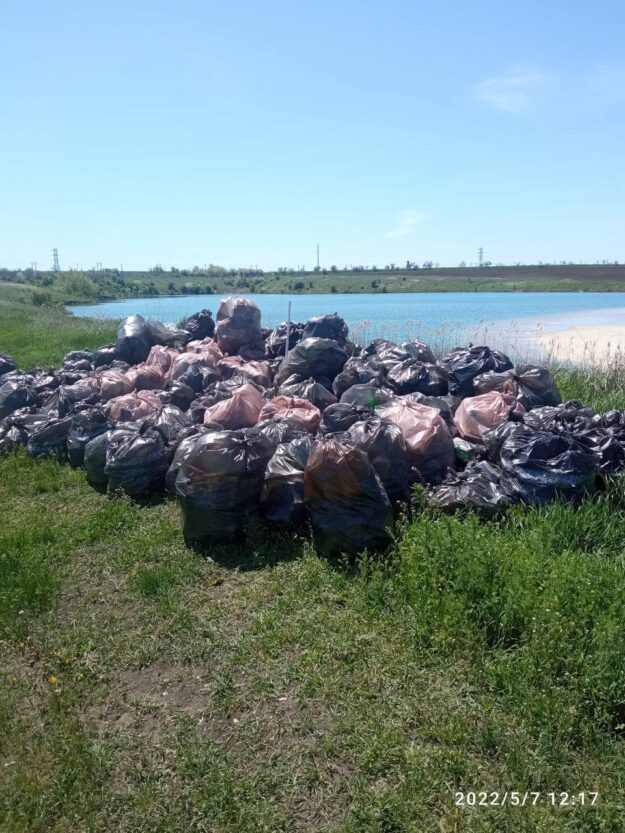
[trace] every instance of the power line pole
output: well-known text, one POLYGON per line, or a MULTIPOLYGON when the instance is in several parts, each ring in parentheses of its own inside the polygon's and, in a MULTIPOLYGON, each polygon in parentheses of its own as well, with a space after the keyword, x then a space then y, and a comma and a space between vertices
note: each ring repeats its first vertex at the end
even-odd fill
POLYGON ((60 271, 59 259, 58 254, 58 249, 55 247, 53 250, 53 271, 56 272, 60 271))
POLYGON ((479 260, 479 264, 480 268, 483 266, 483 249, 481 246, 478 251, 479 260))
POLYGON ((319 249, 319 245, 318 243, 316 247, 317 257, 317 270, 319 270, 320 266, 319 249))

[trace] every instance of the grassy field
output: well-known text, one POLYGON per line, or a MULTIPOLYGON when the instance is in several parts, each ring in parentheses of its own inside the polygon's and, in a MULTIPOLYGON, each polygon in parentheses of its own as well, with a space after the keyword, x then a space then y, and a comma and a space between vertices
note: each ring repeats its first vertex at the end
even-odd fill
POLYGON ((525 291, 595 291, 608 292, 625 290, 625 265, 541 265, 540 266, 476 267, 358 270, 350 268, 312 272, 267 272, 239 270, 212 274, 190 271, 186 274, 168 272, 120 272, 113 270, 94 272, 43 272, 0 270, 0 298, 10 293, 20 300, 46 305, 63 302, 86 302, 119 298, 165 295, 207 293, 227 294, 252 292, 257 293, 321 294, 342 293, 525 291))
MULTIPOLYGON (((312 552, 307 535, 281 535, 250 517, 244 545, 214 549, 209 559, 183 547, 176 504, 168 499, 141 505, 91 491, 82 471, 19 454, 0 460, 0 830, 4 833, 96 831, 167 833, 177 830, 223 833, 424 833, 622 833, 625 814, 625 484, 615 481, 598 497, 577 507, 554 505, 541 510, 516 510, 497 523, 436 515, 416 503, 400 524, 394 548, 382 562, 364 558, 358 565, 326 562, 312 552), (455 790, 542 792, 537 806, 459 808, 454 803, 455 790), (548 792, 599 792, 595 807, 552 807, 548 792)), ((7 306, 0 308, 0 351, 12 352, 23 362, 54 363, 65 349, 110 339, 105 323, 72 321, 58 313, 37 321, 28 310, 7 306), (31 328, 32 348, 21 329, 31 328)), ((576 396, 602 410, 625 405, 625 378, 617 369, 604 373, 559 371, 558 379, 565 397, 576 396)))
POLYGON ((72 349, 91 349, 116 340, 117 325, 113 322, 94 319, 79 318, 64 314, 62 307, 38 307, 34 308, 30 305, 15 302, 15 296, 3 297, 0 293, 0 352, 10 352, 21 368, 59 366, 64 355, 72 349))

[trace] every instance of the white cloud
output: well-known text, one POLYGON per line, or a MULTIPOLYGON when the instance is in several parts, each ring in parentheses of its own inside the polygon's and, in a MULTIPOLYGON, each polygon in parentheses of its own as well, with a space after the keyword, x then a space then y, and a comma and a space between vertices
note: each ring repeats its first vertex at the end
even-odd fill
POLYGON ((485 79, 476 86, 475 97, 498 110, 517 115, 521 115, 531 110, 538 94, 547 84, 547 76, 541 72, 525 70, 515 70, 505 75, 485 79))
POLYGON ((394 227, 387 232, 386 236, 389 238, 400 238, 408 236, 413 233, 417 225, 421 223, 425 218, 424 214, 413 209, 410 209, 400 212, 397 223, 394 227))

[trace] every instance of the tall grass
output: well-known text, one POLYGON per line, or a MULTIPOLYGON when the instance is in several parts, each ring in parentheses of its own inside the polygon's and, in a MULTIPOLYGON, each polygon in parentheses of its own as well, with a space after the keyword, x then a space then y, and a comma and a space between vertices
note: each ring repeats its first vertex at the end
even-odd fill
POLYGON ((22 368, 59 366, 64 355, 71 350, 80 349, 92 349, 115 340, 117 325, 114 321, 75 317, 67 314, 62 307, 43 307, 34 308, 23 305, 8 305, 0 304, 0 351, 11 354, 22 368))

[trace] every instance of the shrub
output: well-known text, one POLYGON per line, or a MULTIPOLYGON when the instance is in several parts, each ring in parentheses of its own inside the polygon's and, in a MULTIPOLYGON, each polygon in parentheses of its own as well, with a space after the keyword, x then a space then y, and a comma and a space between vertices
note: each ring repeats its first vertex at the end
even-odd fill
POLYGON ((32 304, 36 306, 51 306, 53 303, 52 295, 48 292, 39 290, 35 290, 32 294, 32 304))

